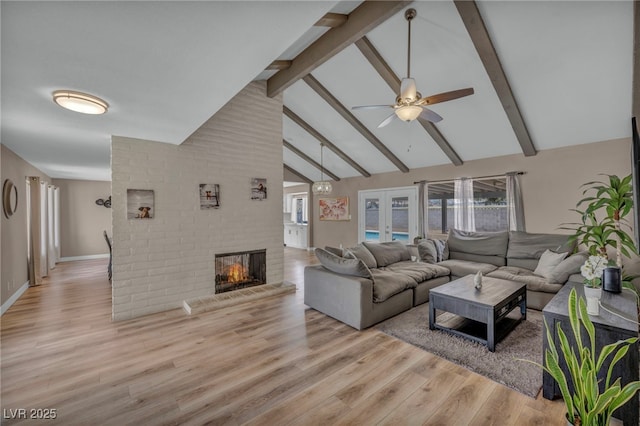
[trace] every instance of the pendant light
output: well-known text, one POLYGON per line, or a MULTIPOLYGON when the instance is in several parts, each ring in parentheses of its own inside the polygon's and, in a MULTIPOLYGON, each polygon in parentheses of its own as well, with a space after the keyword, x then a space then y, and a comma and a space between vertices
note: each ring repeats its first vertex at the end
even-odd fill
POLYGON ((330 181, 324 180, 323 154, 324 144, 320 143, 321 149, 321 180, 314 182, 312 186, 312 190, 313 194, 320 195, 327 195, 331 193, 332 189, 332 185, 330 181))

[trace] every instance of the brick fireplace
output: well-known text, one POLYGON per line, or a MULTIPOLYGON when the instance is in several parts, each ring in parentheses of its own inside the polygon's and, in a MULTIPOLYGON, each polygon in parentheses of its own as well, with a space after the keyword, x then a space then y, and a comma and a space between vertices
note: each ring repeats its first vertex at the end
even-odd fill
POLYGON ((266 270, 266 249, 238 252, 215 254, 215 294, 265 284, 267 279, 266 270))

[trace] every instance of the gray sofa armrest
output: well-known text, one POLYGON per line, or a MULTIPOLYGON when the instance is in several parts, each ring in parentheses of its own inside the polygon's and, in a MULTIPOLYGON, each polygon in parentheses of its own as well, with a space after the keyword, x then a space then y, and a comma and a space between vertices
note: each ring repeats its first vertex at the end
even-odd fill
POLYGON ((363 324, 363 318, 366 322, 373 300, 373 281, 367 278, 337 274, 319 265, 306 267, 304 271, 304 303, 309 306, 323 313, 341 321, 357 329, 365 328, 370 324, 363 324))

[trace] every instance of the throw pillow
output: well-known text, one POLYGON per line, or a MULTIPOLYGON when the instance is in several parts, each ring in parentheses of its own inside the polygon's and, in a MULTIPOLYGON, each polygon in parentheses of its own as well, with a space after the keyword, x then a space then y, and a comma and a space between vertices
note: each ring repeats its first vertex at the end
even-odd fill
POLYGON ((338 248, 329 246, 325 246, 325 248, 324 249, 329 252, 340 257, 343 257, 344 255, 344 251, 342 248, 338 248))
POLYGON ((347 252, 352 254, 356 258, 362 260, 368 268, 377 268, 377 263, 376 259, 370 251, 362 244, 359 244, 355 246, 346 250, 347 252))
POLYGON ((565 283, 571 275, 580 273, 580 267, 584 264, 588 257, 588 254, 584 252, 580 252, 570 256, 565 259, 559 264, 554 269, 548 278, 549 282, 554 283, 565 283))
POLYGON ((341 274, 363 277, 373 279, 370 271, 361 259, 350 259, 337 256, 321 248, 316 248, 315 252, 316 256, 322 265, 323 266, 333 272, 341 274))
POLYGON ((420 259, 423 262, 434 264, 438 262, 438 254, 433 240, 423 240, 418 243, 418 251, 420 259))
POLYGON ((435 239, 431 241, 433 241, 437 252, 437 260, 438 262, 442 261, 450 259, 449 258, 449 246, 447 241, 445 240, 435 239))
POLYGON ((535 270, 534 269, 534 274, 541 276, 549 280, 555 268, 565 259, 568 254, 567 252, 561 253, 556 253, 552 251, 547 249, 543 253, 540 258, 537 266, 535 270))

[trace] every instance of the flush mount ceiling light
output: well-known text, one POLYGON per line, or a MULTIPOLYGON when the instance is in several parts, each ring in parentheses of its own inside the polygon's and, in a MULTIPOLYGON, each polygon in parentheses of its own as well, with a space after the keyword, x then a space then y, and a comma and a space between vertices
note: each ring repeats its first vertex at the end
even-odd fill
POLYGON ((67 90, 58 90, 53 92, 53 99, 56 104, 66 109, 86 114, 103 114, 107 112, 109 105, 103 100, 95 96, 80 92, 67 90))

